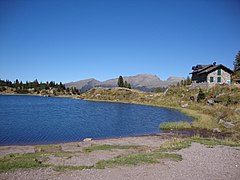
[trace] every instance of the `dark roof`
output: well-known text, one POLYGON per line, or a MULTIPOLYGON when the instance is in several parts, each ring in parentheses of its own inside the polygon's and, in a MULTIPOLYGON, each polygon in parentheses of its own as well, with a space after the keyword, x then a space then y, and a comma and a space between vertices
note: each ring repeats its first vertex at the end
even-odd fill
POLYGON ((233 71, 225 66, 221 64, 217 65, 216 64, 213 64, 209 65, 199 65, 192 67, 192 71, 193 69, 192 73, 189 74, 195 74, 199 75, 207 73, 207 74, 212 72, 216 70, 217 69, 223 69, 227 72, 231 74, 233 73, 233 71))
POLYGON ((208 65, 197 65, 192 67, 192 71, 193 69, 192 73, 189 74, 198 73, 199 73, 213 66, 212 64, 208 65))

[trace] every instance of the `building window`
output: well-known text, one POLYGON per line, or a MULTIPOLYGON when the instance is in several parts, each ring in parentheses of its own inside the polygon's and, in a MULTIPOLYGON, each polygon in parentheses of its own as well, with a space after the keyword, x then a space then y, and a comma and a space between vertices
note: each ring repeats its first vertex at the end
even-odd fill
POLYGON ((213 83, 214 81, 214 77, 210 77, 210 83, 213 83))
POLYGON ((221 69, 218 69, 217 74, 217 75, 221 75, 221 69))
POLYGON ((218 77, 217 80, 218 83, 221 83, 221 77, 218 77))

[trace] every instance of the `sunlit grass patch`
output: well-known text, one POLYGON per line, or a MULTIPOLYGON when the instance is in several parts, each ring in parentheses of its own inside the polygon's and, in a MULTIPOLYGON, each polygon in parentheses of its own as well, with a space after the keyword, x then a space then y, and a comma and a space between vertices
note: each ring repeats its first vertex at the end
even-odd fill
POLYGON ((190 123, 188 122, 181 121, 179 122, 171 122, 161 123, 160 125, 160 129, 165 130, 173 130, 171 129, 176 130, 185 130, 190 129, 192 128, 190 123))
POLYGON ((202 144, 210 146, 215 146, 220 145, 234 147, 240 146, 240 143, 238 142, 233 141, 230 139, 223 139, 209 138, 205 138, 197 137, 198 136, 194 137, 181 139, 174 139, 176 138, 167 141, 163 143, 157 151, 164 152, 169 152, 183 149, 191 146, 191 142, 192 144, 193 142, 202 144))
POLYGON ((152 151, 154 152, 147 152, 143 153, 133 154, 130 155, 117 157, 110 160, 106 160, 100 161, 97 163, 96 163, 95 167, 99 169, 103 169, 107 167, 126 166, 131 166, 143 164, 152 164, 159 163, 161 159, 167 159, 182 160, 182 159, 181 155, 176 154, 172 154, 164 153, 156 151, 152 151))
POLYGON ((191 143, 191 140, 189 138, 183 139, 178 139, 174 138, 174 139, 169 140, 163 143, 158 150, 158 151, 165 152, 169 152, 177 150, 180 150, 185 148, 190 147, 191 143))
POLYGON ((185 109, 181 109, 181 113, 182 112, 191 117, 193 117, 192 128, 207 129, 211 130, 217 127, 218 127, 218 125, 215 119, 211 116, 198 111, 198 110, 185 109))
POLYGON ((193 142, 200 143, 206 145, 212 146, 221 145, 225 146, 236 147, 240 146, 240 142, 236 142, 231 140, 232 139, 224 139, 222 140, 214 138, 204 138, 195 137, 191 138, 192 143, 193 142))
POLYGON ((6 156, 2 158, 0 158, 0 172, 19 169, 28 169, 45 167, 49 166, 43 163, 43 162, 47 160, 48 157, 44 154, 38 153, 27 153, 25 154, 11 154, 6 156))
POLYGON ((120 149, 134 149, 142 147, 140 146, 136 146, 124 145, 126 146, 118 145, 109 145, 103 144, 105 145, 92 145, 88 147, 83 148, 83 152, 91 152, 101 150, 105 150, 120 149))

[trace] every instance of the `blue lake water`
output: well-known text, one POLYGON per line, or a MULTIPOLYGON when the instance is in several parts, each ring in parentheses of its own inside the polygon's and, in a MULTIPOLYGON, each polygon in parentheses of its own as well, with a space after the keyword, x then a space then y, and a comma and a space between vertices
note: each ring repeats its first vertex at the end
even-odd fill
POLYGON ((117 103, 95 102, 78 100, 67 98, 41 97, 33 96, 10 96, 0 95, 0 145, 27 144, 43 144, 78 141, 82 140, 85 138, 90 137, 94 139, 115 137, 119 137, 139 135, 155 133, 160 133, 159 124, 163 122, 184 121, 191 121, 191 118, 188 117, 177 111, 164 108, 130 104, 117 103))

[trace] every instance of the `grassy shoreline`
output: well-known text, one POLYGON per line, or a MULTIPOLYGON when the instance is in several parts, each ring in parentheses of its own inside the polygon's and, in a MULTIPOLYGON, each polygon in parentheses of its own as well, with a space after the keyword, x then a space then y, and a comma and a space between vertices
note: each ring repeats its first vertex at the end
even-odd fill
POLYGON ((199 91, 190 87, 172 87, 165 93, 149 93, 136 90, 132 90, 121 88, 98 88, 92 89, 78 96, 78 98, 84 100, 102 102, 125 103, 145 105, 171 109, 179 111, 184 114, 192 118, 193 122, 188 124, 184 124, 187 126, 181 126, 181 122, 179 122, 168 124, 169 129, 175 129, 179 130, 183 129, 201 130, 199 129, 215 132, 226 132, 239 133, 240 127, 240 109, 239 105, 240 101, 240 87, 236 86, 217 86, 215 87, 202 89, 206 95, 204 100, 198 101, 197 96, 199 91), (220 119, 224 120, 224 122, 229 122, 234 127, 229 128, 220 123, 220 119), (213 104, 209 104, 208 101, 213 102, 213 104))
MULTIPOLYGON (((227 129, 223 129, 218 123, 216 118, 209 114, 205 113, 201 110, 201 111, 195 108, 183 108, 175 103, 170 101, 172 99, 169 99, 170 103, 164 103, 167 99, 172 97, 165 97, 161 94, 153 93, 148 93, 135 90, 120 89, 112 88, 114 89, 103 88, 98 89, 92 89, 85 93, 78 95, 67 95, 49 96, 52 97, 67 98, 71 98, 79 100, 98 102, 120 103, 129 104, 135 104, 155 107, 166 108, 178 111, 193 119, 191 123, 184 122, 180 122, 164 123, 159 125, 160 129, 165 130, 206 130, 212 133, 216 129, 220 129, 224 131, 230 131, 227 129), (99 97, 100 94, 100 99, 99 97)), ((11 94, 15 95, 42 96, 37 94, 11 94)))
MULTIPOLYGON (((179 126, 179 122, 166 123, 168 127, 169 128, 163 128, 163 130, 169 130, 171 129, 180 130, 193 129, 191 130, 198 129, 204 129, 211 130, 214 128, 216 128, 215 123, 211 123, 213 122, 208 120, 214 118, 210 116, 196 111, 195 110, 178 107, 171 106, 160 104, 151 104, 134 102, 120 101, 107 100, 91 99, 81 99, 83 100, 97 102, 105 102, 116 103, 133 104, 149 106, 156 107, 165 108, 175 110, 180 112, 187 116, 192 118, 193 119, 192 123, 187 123, 187 125, 185 127, 179 126), (188 127, 191 126, 191 128, 188 127), (187 129, 186 127, 187 126, 187 129)), ((180 123, 182 123, 181 121, 180 123)))

